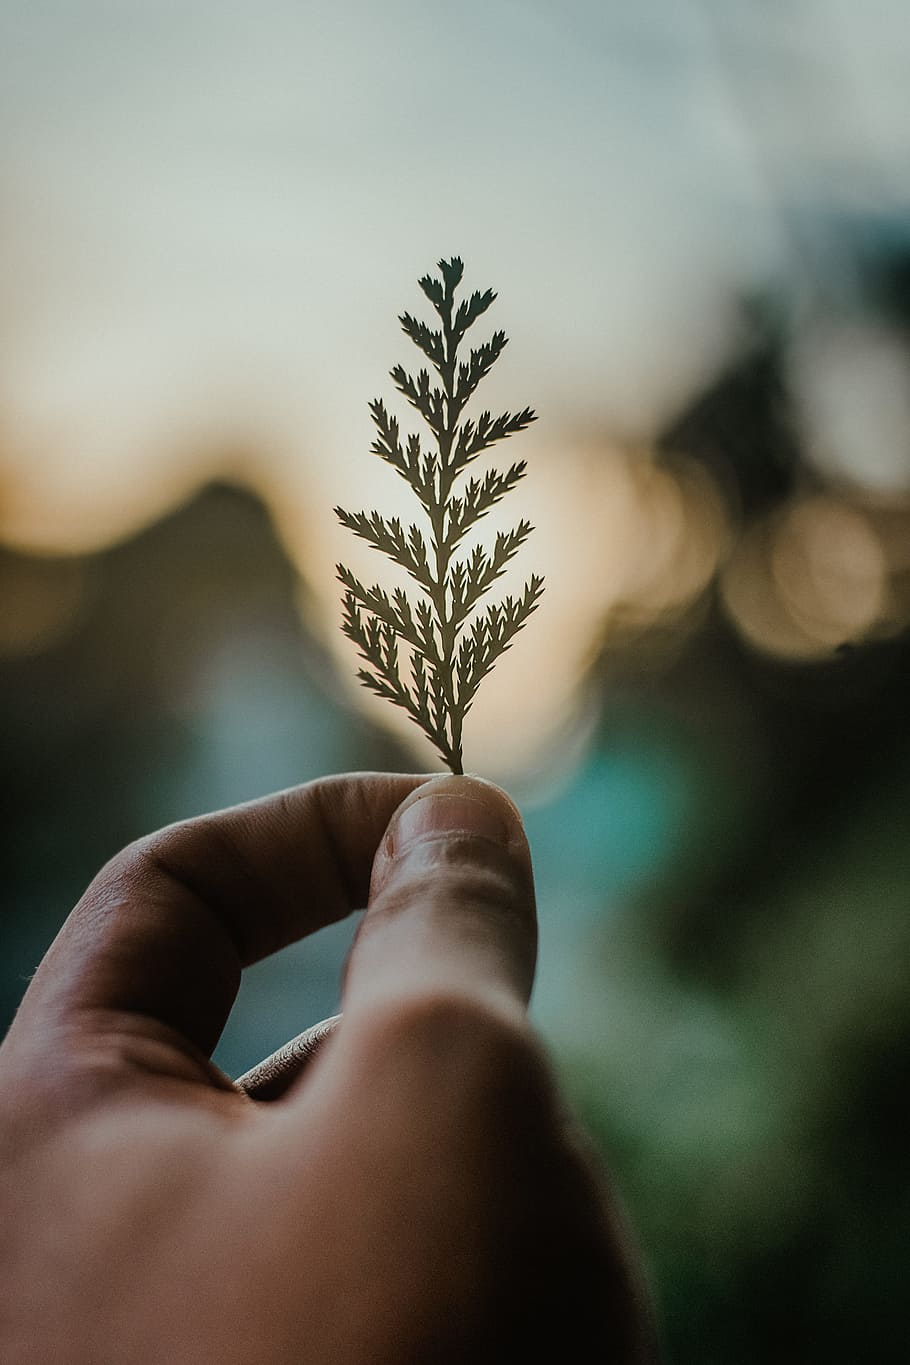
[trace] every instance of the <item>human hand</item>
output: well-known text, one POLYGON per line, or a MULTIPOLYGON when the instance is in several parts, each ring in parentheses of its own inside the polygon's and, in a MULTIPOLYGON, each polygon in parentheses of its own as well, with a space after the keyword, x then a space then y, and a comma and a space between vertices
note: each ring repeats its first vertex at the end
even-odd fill
POLYGON ((607 1190, 574 1141, 524 1012, 534 972, 536 933, 530 860, 518 812, 498 789, 472 779, 377 776, 331 778, 166 829, 127 848, 101 871, 63 928, 32 982, 0 1054, 0 1358, 8 1365, 399 1365, 583 1359, 629 1365, 651 1359, 648 1320, 607 1190), (367 903, 345 976, 342 1021, 303 1070, 269 1102, 228 1079, 209 1060, 236 994, 241 968, 367 903))

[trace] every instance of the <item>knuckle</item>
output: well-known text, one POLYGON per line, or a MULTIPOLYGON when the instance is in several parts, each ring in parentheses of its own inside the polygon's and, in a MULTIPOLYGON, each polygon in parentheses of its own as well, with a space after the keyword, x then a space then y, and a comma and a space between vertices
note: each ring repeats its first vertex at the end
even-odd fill
POLYGON ((430 1104, 440 1092, 466 1106, 492 1114, 502 1109, 517 1113, 549 1104, 551 1083, 548 1063, 524 1015, 516 1009, 500 1008, 486 1001, 439 990, 383 1004, 362 1021, 372 1075, 382 1074, 390 1068, 410 1076, 430 1104))
POLYGON ((182 850, 186 841, 186 824, 179 824, 141 836, 126 845, 111 858, 95 879, 94 886, 116 886, 123 883, 142 883, 150 880, 166 869, 176 853, 182 850))
POLYGON ((533 890, 517 876, 514 866, 505 861, 478 863, 464 856, 453 857, 450 849, 430 849, 422 858, 395 866, 371 900, 368 914, 362 922, 359 937, 366 938, 376 931, 394 927, 396 921, 419 917, 424 923, 441 916, 449 923, 455 914, 461 920, 475 919, 483 924, 509 926, 519 935, 532 934, 536 925, 533 890))
POLYGON ((512 849, 468 832, 460 832, 424 838, 387 862, 384 868, 383 886, 392 889, 446 879, 455 885, 467 884, 488 887, 504 896, 528 895, 530 888, 525 861, 512 849))

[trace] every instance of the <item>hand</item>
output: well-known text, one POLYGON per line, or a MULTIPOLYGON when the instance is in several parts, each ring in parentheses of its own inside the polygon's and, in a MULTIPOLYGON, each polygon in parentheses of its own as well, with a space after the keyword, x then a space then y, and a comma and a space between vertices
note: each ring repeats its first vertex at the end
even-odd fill
POLYGON ((534 971, 536 935, 530 858, 517 811, 498 789, 473 779, 361 775, 326 780, 168 828, 129 847, 100 873, 65 925, 34 978, 0 1054, 0 1358, 10 1365, 443 1365, 447 1362, 608 1360, 618 1365, 650 1359, 647 1319, 607 1191, 574 1142, 524 1013, 534 971), (241 968, 365 904, 370 903, 347 965, 342 1020, 298 1076, 283 1075, 281 1059, 241 1088, 208 1060, 234 1000, 241 968))

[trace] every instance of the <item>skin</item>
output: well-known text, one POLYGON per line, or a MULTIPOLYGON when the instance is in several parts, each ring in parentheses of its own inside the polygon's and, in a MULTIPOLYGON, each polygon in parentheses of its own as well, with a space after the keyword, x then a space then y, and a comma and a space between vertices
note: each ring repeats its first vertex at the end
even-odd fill
POLYGON ((321 781, 165 829, 127 848, 101 871, 67 921, 38 971, 0 1053, 0 1359, 11 1365, 413 1365, 519 1360, 641 1362, 653 1359, 648 1314, 609 1190, 573 1132, 525 1013, 535 966, 536 930, 531 860, 517 810, 500 790, 477 780, 360 774, 321 781), (208 1060, 235 997, 241 968, 369 902, 345 974, 342 1021, 293 1045, 235 1084, 208 1060))

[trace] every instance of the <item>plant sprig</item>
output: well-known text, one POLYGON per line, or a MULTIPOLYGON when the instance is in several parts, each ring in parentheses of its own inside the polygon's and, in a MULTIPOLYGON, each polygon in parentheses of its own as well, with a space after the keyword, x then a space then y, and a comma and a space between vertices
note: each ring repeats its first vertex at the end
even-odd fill
POLYGON ((371 449, 407 481, 422 506, 424 525, 405 525, 396 517, 334 509, 343 525, 406 570, 423 595, 412 602, 401 588, 388 593, 377 584, 366 588, 344 564, 336 567, 344 589, 342 630, 354 643, 366 665, 357 675, 366 688, 405 710, 429 738, 453 773, 462 773, 462 727, 480 684, 538 605, 543 589, 543 578, 532 574, 521 594, 482 609, 478 605, 530 535, 532 524, 522 519, 512 531, 498 532, 492 545, 457 552, 473 527, 525 476, 525 461, 462 480, 469 465, 491 446, 525 429, 537 416, 528 408, 494 417, 486 410, 475 418, 463 417, 465 407, 508 343, 501 330, 459 359, 458 350, 467 332, 496 300, 493 290, 476 291, 456 304, 455 295, 463 275, 463 261, 455 257, 438 262, 439 277, 425 275, 418 284, 438 315, 440 327, 432 327, 407 312, 400 315, 401 327, 430 363, 413 376, 398 364, 389 372, 398 392, 415 408, 431 431, 431 449, 425 449, 418 434, 402 435, 398 421, 378 398, 369 405, 376 432, 371 449))

